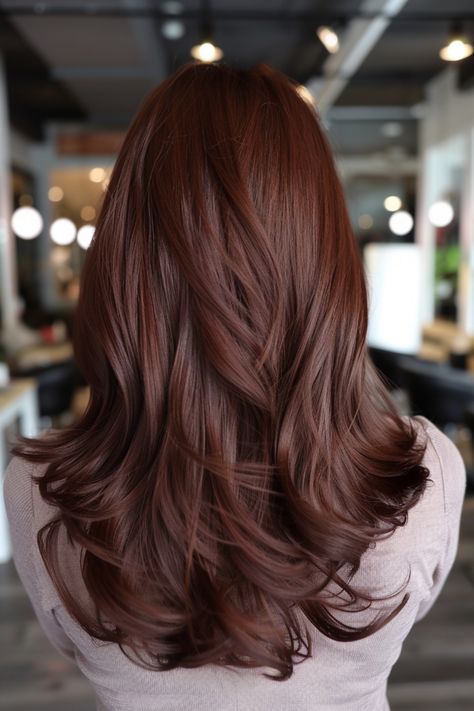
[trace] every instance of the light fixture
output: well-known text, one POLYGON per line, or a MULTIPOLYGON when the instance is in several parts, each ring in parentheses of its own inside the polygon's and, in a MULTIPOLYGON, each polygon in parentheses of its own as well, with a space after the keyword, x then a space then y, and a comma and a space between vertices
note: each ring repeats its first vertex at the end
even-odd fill
POLYGON ((432 204, 428 211, 428 218, 432 225, 436 227, 444 227, 448 225, 452 222, 454 215, 454 210, 451 204, 445 200, 438 200, 432 204))
POLYGON ((30 206, 26 206, 18 208, 14 211, 11 220, 11 226, 14 233, 19 237, 26 240, 35 238, 41 233, 43 226, 43 220, 41 214, 34 208, 30 206))
POLYGON ((51 261, 55 266, 59 266, 64 264, 68 262, 70 258, 71 254, 71 250, 69 248, 61 246, 56 246, 51 249, 50 256, 51 261))
POLYGON ((385 137, 390 138, 398 138, 403 132, 403 127, 401 123, 397 121, 390 121, 383 124, 381 128, 381 132, 385 137))
POLYGON ((445 45, 440 49, 439 56, 445 61, 459 61, 472 55, 474 51, 474 47, 467 37, 462 31, 462 26, 458 23, 453 23, 450 36, 448 38, 445 45))
POLYGON ((313 95, 307 87, 302 84, 296 86, 296 90, 300 97, 305 101, 311 106, 314 107, 315 103, 315 99, 313 95))
POLYGON ((407 234, 412 230, 414 222, 412 215, 406 211, 401 210, 393 213, 389 219, 389 227, 392 233, 398 236, 403 236, 407 234))
POLYGON ((91 169, 89 173, 89 178, 92 182, 99 183, 103 181, 106 177, 106 173, 105 169, 98 167, 91 169))
POLYGON ((48 191, 48 196, 49 200, 53 202, 57 202, 61 201, 64 195, 64 193, 61 187, 57 186, 52 186, 48 191))
POLYGON ((72 243, 76 236, 76 227, 72 221, 67 218, 58 218, 50 225, 50 236, 53 242, 59 245, 67 245, 72 243))
POLYGON ((200 43, 192 47, 190 51, 192 57, 197 60, 204 63, 210 63, 218 61, 224 56, 223 50, 213 43, 213 35, 210 16, 211 12, 209 0, 201 0, 200 43))
POLYGON ((401 209, 402 203, 401 199, 395 195, 390 195, 385 198, 384 203, 384 207, 387 211, 391 212, 395 212, 401 209))
MULTIPOLYGON (((166 39, 173 40, 180 39, 185 33, 185 25, 181 20, 169 17, 163 21, 161 25, 161 33, 166 39)), ((170 0, 161 4, 161 10, 169 16, 178 15, 183 12, 183 6, 181 2, 170 0)))
POLYGON ((80 214, 81 218, 85 221, 89 221, 94 219, 96 215, 96 210, 93 206, 89 205, 86 205, 81 209, 80 214))
POLYGON ((334 54, 339 50, 339 41, 338 36, 333 29, 327 26, 321 26, 317 28, 316 33, 321 42, 329 53, 334 54))
POLYGON ((95 231, 95 227, 92 225, 84 225, 78 230, 77 235, 77 241, 81 248, 88 249, 90 245, 94 235, 95 231))
POLYGON ((365 230, 370 229, 373 225, 374 221, 371 215, 366 213, 359 216, 358 220, 358 224, 360 228, 365 230))
POLYGON ((163 36, 167 39, 172 40, 176 40, 181 38, 185 33, 185 27, 183 23, 179 20, 171 20, 171 19, 163 22, 161 26, 161 31, 163 36))
POLYGON ((196 59, 204 63, 211 63, 219 60, 223 57, 223 53, 222 49, 215 45, 210 41, 204 41, 200 44, 196 45, 192 47, 191 51, 191 55, 196 59))

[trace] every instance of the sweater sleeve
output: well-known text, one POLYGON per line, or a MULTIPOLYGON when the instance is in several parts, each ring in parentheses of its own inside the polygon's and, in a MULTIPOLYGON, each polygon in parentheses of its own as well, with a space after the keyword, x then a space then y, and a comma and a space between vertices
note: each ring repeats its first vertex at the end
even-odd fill
POLYGON ((41 627, 53 645, 62 655, 71 660, 75 661, 74 645, 64 632, 54 613, 54 609, 46 610, 42 606, 34 556, 39 554, 37 546, 32 491, 33 482, 31 478, 31 470, 33 465, 18 457, 13 457, 6 470, 3 491, 10 532, 14 564, 32 605, 37 618, 41 627))
POLYGON ((439 595, 454 564, 459 543, 460 525, 467 478, 465 465, 459 451, 453 442, 439 429, 430 423, 428 433, 437 456, 437 463, 439 467, 439 479, 442 489, 444 509, 441 515, 440 525, 443 529, 443 537, 444 543, 440 558, 433 572, 432 585, 425 598, 420 604, 415 622, 423 619, 432 607, 439 595))

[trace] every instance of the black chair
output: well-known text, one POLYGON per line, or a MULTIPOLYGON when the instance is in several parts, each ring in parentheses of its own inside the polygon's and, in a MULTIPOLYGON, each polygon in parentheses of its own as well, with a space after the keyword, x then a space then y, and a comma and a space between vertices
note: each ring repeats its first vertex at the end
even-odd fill
MULTIPOLYGON (((471 441, 474 448, 474 376, 468 372, 457 369, 445 364, 429 363, 425 361, 402 360, 399 365, 404 375, 412 415, 422 415, 428 418, 441 429, 446 431, 449 426, 453 427, 466 426, 471 430, 471 441)), ((467 492, 471 495, 474 491, 474 470, 467 468, 467 492)))
POLYGON ((403 372, 400 367, 400 361, 403 359, 415 359, 415 356, 410 356, 372 346, 368 346, 368 353, 375 367, 383 377, 384 382, 390 390, 405 389, 406 385, 403 372))
POLYGON ((38 393, 39 413, 40 417, 57 417, 69 411, 71 406, 73 395, 77 385, 78 373, 76 365, 73 360, 69 360, 60 363, 39 367, 32 368, 26 371, 21 371, 21 377, 32 377, 37 381, 38 387, 38 393))
MULTIPOLYGON (((470 434, 471 440, 471 449, 472 461, 474 461, 474 403, 470 403, 467 407, 465 411, 465 417, 464 421, 467 428, 470 434)), ((467 489, 469 493, 474 494, 474 470, 468 471, 467 474, 467 489)))
POLYGON ((465 413, 465 423, 471 433, 473 441, 474 446, 474 403, 470 403, 466 408, 465 413))
POLYGON ((401 358, 399 366, 402 373, 410 404, 412 414, 424 415, 439 427, 444 428, 448 425, 461 425, 465 423, 465 412, 467 407, 474 402, 474 376, 469 372, 456 369, 445 364, 431 363, 415 359, 409 359, 401 358))

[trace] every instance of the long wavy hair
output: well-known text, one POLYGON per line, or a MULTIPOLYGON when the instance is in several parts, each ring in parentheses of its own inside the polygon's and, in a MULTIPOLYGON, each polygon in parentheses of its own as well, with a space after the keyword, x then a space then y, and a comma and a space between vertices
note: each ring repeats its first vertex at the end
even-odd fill
POLYGON ((162 670, 211 664, 275 669, 270 677, 281 681, 292 676, 294 664, 312 655, 312 644, 305 620, 333 640, 354 641, 381 629, 405 605, 407 598, 363 626, 338 621, 337 610, 349 600, 355 610, 369 608, 376 598, 350 584, 364 551, 406 523, 408 510, 420 500, 430 472, 421 464, 427 442, 419 442, 413 420, 402 418, 370 361, 366 345, 367 299, 365 276, 329 145, 318 115, 288 78, 263 64, 248 70, 188 63, 151 92, 133 120, 116 161, 84 267, 74 329, 75 358, 91 390, 87 408, 75 424, 28 439, 19 438, 12 452, 32 462, 48 462, 36 480, 41 495, 58 513, 37 535, 45 565, 68 611, 92 637, 118 644, 125 654, 148 669, 162 670), (71 545, 79 547, 82 577, 96 613, 85 610, 75 598, 58 562, 58 531, 64 526, 71 545), (326 593, 331 585, 344 592, 346 600, 326 593))

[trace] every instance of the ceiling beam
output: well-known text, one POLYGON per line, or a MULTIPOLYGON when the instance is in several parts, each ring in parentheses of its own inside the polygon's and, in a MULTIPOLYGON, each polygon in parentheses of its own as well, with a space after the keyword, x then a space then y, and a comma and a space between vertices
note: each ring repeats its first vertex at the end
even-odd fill
MULTIPOLYGON (((164 19, 176 19, 176 14, 157 7, 140 6, 133 2, 127 7, 120 5, 90 5, 83 2, 66 2, 50 5, 46 2, 20 2, 16 0, 0 0, 0 8, 5 13, 13 15, 30 15, 76 17, 80 16, 99 17, 135 17, 164 19)), ((271 10, 249 9, 241 9, 237 7, 226 9, 213 7, 212 14, 214 20, 223 21, 279 21, 300 23, 304 21, 319 24, 331 23, 356 19, 377 19, 380 15, 380 11, 362 6, 356 10, 320 10, 294 11, 282 9, 271 10)), ((474 11, 443 10, 439 11, 433 10, 413 12, 404 12, 402 16, 393 18, 387 13, 388 18, 398 22, 434 22, 449 23, 457 20, 474 21, 474 11)), ((179 15, 181 19, 201 19, 201 8, 183 8, 179 15)))
POLYGON ((317 78, 307 83, 307 87, 315 96, 319 113, 323 116, 341 95, 351 78, 357 71, 387 28, 392 20, 403 8, 408 0, 364 0, 360 8, 361 12, 379 13, 368 19, 354 19, 348 25, 340 41, 339 52, 328 56, 323 66, 323 78, 317 78))
POLYGON ((328 118, 332 121, 412 121, 418 120, 419 116, 419 111, 413 107, 409 106, 367 106, 332 106, 328 113, 328 118))

